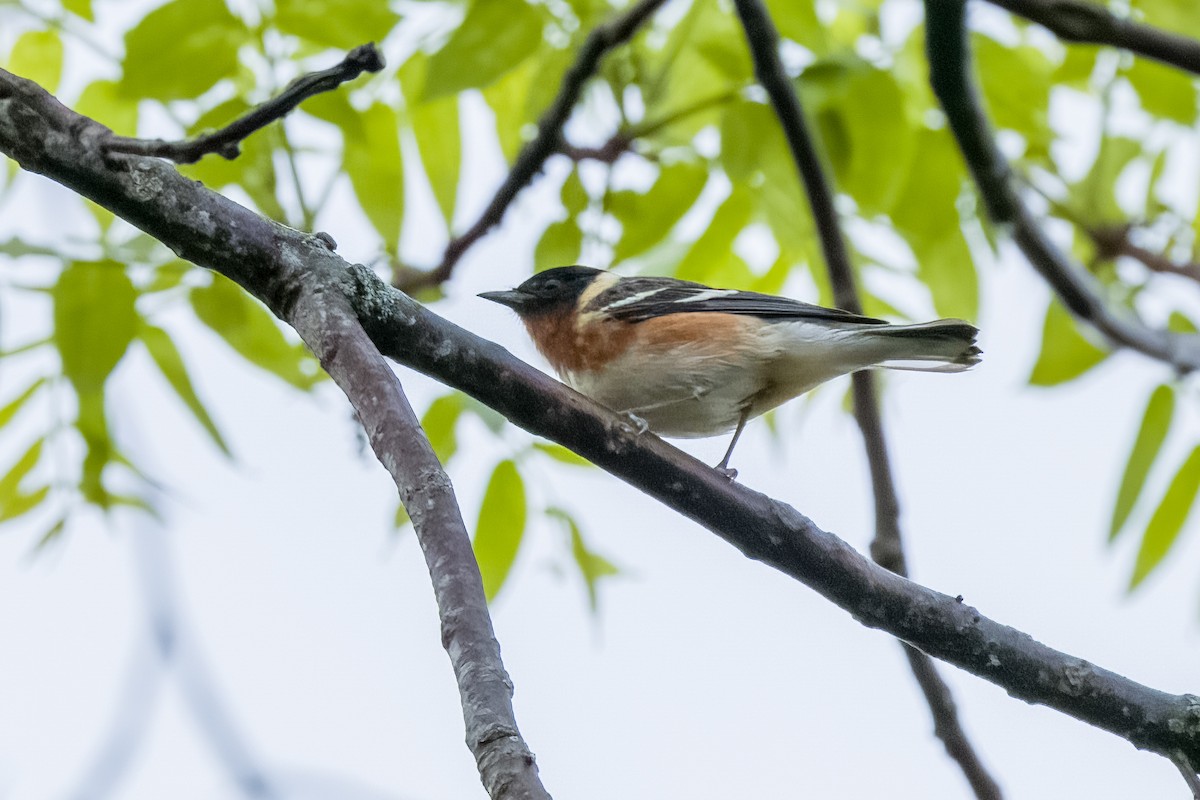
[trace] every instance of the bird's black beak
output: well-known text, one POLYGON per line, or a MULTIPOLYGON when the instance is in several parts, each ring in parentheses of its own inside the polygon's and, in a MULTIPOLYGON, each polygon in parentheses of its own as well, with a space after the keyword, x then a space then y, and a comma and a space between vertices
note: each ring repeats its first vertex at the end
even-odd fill
POLYGON ((508 290, 504 291, 495 291, 480 293, 479 297, 501 304, 520 312, 528 303, 531 297, 527 294, 518 290, 508 290))

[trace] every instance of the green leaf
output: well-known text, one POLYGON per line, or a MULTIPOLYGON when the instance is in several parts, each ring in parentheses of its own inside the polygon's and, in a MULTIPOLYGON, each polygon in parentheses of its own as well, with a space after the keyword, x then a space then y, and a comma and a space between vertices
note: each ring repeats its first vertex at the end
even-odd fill
POLYGON ((1130 590, 1136 588, 1163 560, 1177 540, 1191 511, 1200 488, 1200 445, 1194 449, 1172 480, 1147 526, 1135 563, 1130 582, 1130 590))
POLYGON ((860 61, 821 61, 807 68, 800 76, 799 87, 806 102, 806 111, 813 119, 833 169, 836 187, 852 196, 865 213, 886 212, 893 207, 907 175, 914 148, 914 129, 907 116, 904 94, 893 74, 860 61))
POLYGON ((539 49, 542 43, 543 19, 538 9, 523 0, 473 0, 462 22, 442 48, 431 56, 423 96, 428 99, 456 93, 467 89, 487 87, 539 49))
POLYGON ((57 541, 64 531, 68 520, 66 516, 63 516, 50 526, 34 545, 34 551, 37 552, 42 550, 56 541, 57 541))
POLYGON ((1165 384, 1157 387, 1151 395, 1144 413, 1141 425, 1132 447, 1116 499, 1109 534, 1109 542, 1115 540, 1124 526, 1144 486, 1147 477, 1160 451, 1170 428, 1175 404, 1175 393, 1171 387, 1165 384))
POLYGON ((474 550, 481 572, 485 594, 489 602, 495 598, 504 584, 514 562, 525 530, 527 514, 524 484, 515 463, 510 459, 499 463, 493 472, 485 492, 479 515, 474 542, 474 550))
POLYGON ((74 262, 63 271, 53 289, 55 341, 62 363, 63 372, 80 395, 102 391, 105 381, 124 355, 136 332, 139 318, 134 307, 136 292, 122 265, 112 261, 93 262, 74 262))
POLYGON ((482 91, 484 98, 493 112, 496 132, 502 151, 508 163, 512 163, 527 139, 526 133, 531 131, 532 121, 529 110, 530 89, 537 73, 535 60, 530 59, 482 91))
POLYGON ((448 463, 457 450, 456 426, 464 408, 463 394, 457 392, 453 392, 435 399, 422 417, 420 423, 440 462, 444 464, 448 463))
POLYGON ((249 40, 248 33, 240 21, 230 13, 223 0, 173 0, 149 13, 126 35, 121 90, 126 96, 166 100, 198 97, 223 78, 232 76, 238 69, 238 49, 249 40))
POLYGON ((49 494, 51 486, 46 485, 27 493, 19 493, 11 497, 0 499, 0 522, 11 520, 31 511, 41 504, 49 494))
POLYGON ((588 597, 590 610, 594 613, 598 610, 598 596, 597 585, 601 579, 619 574, 620 570, 609 560, 589 549, 583 537, 579 526, 573 516, 561 508, 552 507, 545 510, 546 515, 563 523, 570 536, 570 544, 572 556, 584 581, 588 597))
POLYGON ((115 81, 101 79, 92 82, 85 87, 74 107, 78 114, 95 119, 122 136, 136 136, 138 117, 138 103, 121 94, 119 86, 115 81))
POLYGON ((700 235, 677 266, 675 277, 705 283, 713 283, 713 276, 725 268, 734 257, 731 249, 734 241, 749 221, 753 209, 749 192, 736 186, 730 194, 717 209, 705 231, 700 235))
POLYGON ((575 216, 583 212, 590 204, 590 198, 579 175, 578 169, 574 169, 568 176, 561 187, 561 202, 569 215, 575 216))
POLYGON ((45 385, 46 380, 44 377, 37 379, 20 394, 1 408, 0 409, 0 428, 2 428, 10 423, 21 409, 24 407, 25 403, 35 395, 41 387, 45 385))
POLYGON ((1144 21, 1150 25, 1186 35, 1194 35, 1196 30, 1196 7, 1193 0, 1132 0, 1131 7, 1144 16, 1144 21))
POLYGON ((1080 209, 1082 216, 1092 224, 1098 225, 1107 222, 1124 222, 1127 216, 1116 199, 1116 185, 1121 175, 1133 160, 1143 152, 1142 142, 1125 137, 1113 136, 1103 136, 1097 156, 1087 176, 1071 187, 1072 205, 1080 209))
POLYGON ((92 0, 62 0, 63 8, 68 11, 90 22, 94 21, 94 17, 92 7, 92 0))
POLYGON ((404 506, 402 503, 397 503, 397 508, 394 516, 393 523, 394 530, 398 530, 411 523, 411 519, 404 506))
POLYGON ((640 254, 663 239, 695 203, 707 181, 707 171, 701 164, 694 162, 679 162, 662 167, 655 183, 643 194, 628 190, 612 192, 608 197, 609 210, 622 225, 621 237, 615 246, 613 260, 618 262, 640 254))
POLYGON ((981 34, 973 34, 972 44, 977 60, 976 73, 979 77, 989 116, 997 127, 1013 130, 1024 136, 1032 153, 1045 153, 1050 136, 1047 117, 1053 67, 1047 56, 1037 47, 1029 45, 1011 46, 981 34))
POLYGON ((940 316, 964 319, 974 319, 978 313, 979 294, 978 279, 969 248, 961 232, 957 230, 938 240, 912 243, 918 266, 918 274, 930 291, 936 311, 940 316))
POLYGON ((535 442, 533 445, 534 449, 548 456, 558 462, 574 466, 585 467, 592 467, 591 462, 568 449, 558 444, 543 442, 535 442))
POLYGON ((1109 355, 1109 351, 1095 346, 1081 334, 1069 312, 1055 299, 1048 307, 1043 328, 1041 352, 1029 378, 1030 385, 1053 386, 1075 379, 1101 362, 1109 355))
POLYGON ((64 48, 58 33, 53 30, 29 31, 19 36, 13 47, 6 67, 10 72, 33 81, 50 93, 56 92, 62 76, 64 48))
POLYGON ((375 103, 361 114, 362 137, 351 137, 349 128, 345 130, 344 166, 363 211, 382 238, 388 251, 394 254, 398 249, 404 204, 404 181, 399 130, 395 112, 383 103, 375 103))
POLYGON ((1190 126, 1196 121, 1197 103, 1196 86, 1193 78, 1181 70, 1144 58, 1137 58, 1124 74, 1139 96, 1142 106, 1148 113, 1190 126))
POLYGON ((461 140, 458 102, 456 97, 449 97, 420 104, 410 109, 410 119, 423 167, 436 200, 449 228, 453 223, 460 179, 461 157, 461 140))
POLYGON ((390 10, 387 2, 375 0, 277 0, 273 23, 281 32, 297 36, 326 47, 347 50, 366 43, 382 41, 399 20, 399 16, 390 10))
POLYGON ((578 264, 582 249, 583 235, 576 218, 572 216, 564 220, 551 223, 544 232, 536 247, 534 257, 535 272, 554 267, 578 264))
POLYGON ((226 343, 246 360, 298 388, 307 390, 324 378, 315 361, 304 346, 287 340, 274 318, 265 308, 230 280, 215 274, 211 286, 194 288, 189 295, 197 317, 206 325, 220 335, 226 343))
POLYGON ((781 35, 802 45, 817 55, 823 54, 829 46, 824 24, 818 19, 815 0, 767 0, 766 6, 781 35))
POLYGON ((1064 58, 1053 74, 1053 80, 1055 84, 1064 85, 1084 91, 1089 90, 1091 76, 1095 70, 1096 59, 1099 52, 1099 47, 1080 44, 1073 44, 1065 48, 1064 58))
POLYGON ((45 438, 38 438, 29 447, 0 479, 0 507, 6 506, 8 502, 19 494, 19 488, 21 483, 37 465, 41 458, 45 443, 45 438))
POLYGON ((182 357, 168 333, 162 329, 145 323, 140 327, 138 335, 160 371, 177 394, 223 454, 232 458, 232 453, 205 407, 196 393, 182 357))

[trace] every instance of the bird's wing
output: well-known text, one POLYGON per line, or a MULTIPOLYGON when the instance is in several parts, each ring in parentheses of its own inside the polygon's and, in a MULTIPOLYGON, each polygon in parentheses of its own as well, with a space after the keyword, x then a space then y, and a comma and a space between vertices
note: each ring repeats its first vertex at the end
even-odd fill
POLYGON ((729 289, 715 289, 701 284, 669 278, 643 277, 623 279, 594 297, 585 310, 603 311, 607 315, 620 320, 634 323, 669 314, 696 312, 720 312, 780 320, 814 320, 858 324, 887 324, 882 320, 863 316, 839 309, 827 308, 782 297, 729 289))

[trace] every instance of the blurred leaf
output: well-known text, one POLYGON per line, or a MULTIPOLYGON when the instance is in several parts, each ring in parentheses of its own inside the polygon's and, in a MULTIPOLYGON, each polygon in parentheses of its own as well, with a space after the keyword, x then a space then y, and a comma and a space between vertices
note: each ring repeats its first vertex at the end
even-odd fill
POLYGON ((601 579, 619 574, 620 570, 611 562, 588 548, 577 523, 573 516, 561 508, 551 507, 545 510, 546 515, 563 523, 569 532, 572 556, 584 581, 588 596, 590 610, 594 613, 598 610, 598 598, 597 585, 601 579))
POLYGON ((374 0, 276 0, 273 23, 283 33, 295 35, 326 47, 347 50, 366 43, 382 41, 399 20, 399 16, 390 10, 387 3, 374 0))
POLYGON ((1095 346, 1081 334, 1075 321, 1064 307, 1056 300, 1052 300, 1047 310, 1043 330, 1041 351, 1029 379, 1030 385, 1051 386, 1069 381, 1080 376, 1101 362, 1109 355, 1108 351, 1095 346))
POLYGON ((512 164, 526 140, 525 132, 531 121, 528 110, 528 102, 531 85, 537 75, 534 61, 530 59, 484 90, 483 95, 493 113, 497 137, 507 162, 512 164))
POLYGON ((74 107, 77 113, 95 119, 122 136, 136 136, 138 117, 138 103, 121 94, 116 81, 101 79, 92 82, 85 87, 74 107))
POLYGON ((456 426, 464 408, 463 395, 457 391, 437 398, 432 402, 421 419, 420 423, 440 462, 444 464, 448 463, 457 450, 456 426))
POLYGON ((588 460, 561 445, 545 442, 535 442, 533 445, 534 449, 561 463, 581 467, 590 467, 593 465, 588 460))
POLYGON ((28 31, 19 36, 13 47, 6 67, 10 72, 33 81, 50 93, 56 92, 62 75, 64 50, 60 36, 54 29, 44 31, 28 31))
POLYGON ((866 213, 885 212, 893 207, 907 174, 914 147, 914 130, 907 117, 904 95, 894 76, 861 60, 820 61, 805 69, 798 81, 807 112, 813 119, 833 169, 836 187, 852 196, 866 213))
POLYGON ((191 263, 177 259, 166 263, 156 266, 152 278, 142 289, 143 293, 152 293, 170 290, 181 285, 185 277, 196 269, 191 263))
POLYGON ((816 12, 816 3, 812 0, 766 0, 766 6, 781 35, 802 45, 817 55, 821 55, 828 49, 829 45, 825 27, 819 19, 816 12))
POLYGON ((62 0, 64 9, 89 21, 94 21, 94 17, 93 13, 91 0, 62 0))
POLYGON ((231 14, 223 0, 173 0, 148 13, 125 37, 125 54, 120 88, 126 96, 166 100, 198 97, 223 78, 230 77, 238 70, 238 48, 248 41, 248 33, 241 22, 231 14))
POLYGON ((1146 58, 1136 58, 1124 74, 1139 96, 1143 108, 1150 114, 1190 126, 1196 121, 1197 102, 1196 86, 1192 77, 1179 69, 1162 64, 1146 58))
POLYGON ((730 194, 717 209, 705 230, 691 246, 676 268, 675 277, 705 283, 712 282, 711 276, 721 270, 733 258, 732 245, 737 236, 749 221, 752 209, 749 193, 736 186, 730 194))
POLYGON ((0 254, 8 256, 15 259, 27 255, 44 255, 62 258, 62 256, 54 248, 33 244, 14 236, 3 242, 0 242, 0 254))
POLYGON ((34 551, 37 552, 56 542, 64 531, 67 523, 67 516, 61 517, 46 530, 34 545, 34 551))
POLYGON ((1126 137, 1104 136, 1101 140, 1099 151, 1091 169, 1084 179, 1071 187, 1072 204, 1081 209, 1083 216, 1092 224, 1124 221, 1127 215, 1117 201, 1116 192, 1117 181, 1125 169, 1143 150, 1140 142, 1126 137))
POLYGON ((109 433, 103 392, 97 390, 79 394, 76 426, 83 438, 86 447, 80 479, 80 491, 86 501, 105 509, 112 505, 112 496, 104 486, 103 473, 108 464, 119 459, 109 433))
POLYGON ((982 34, 973 34, 972 43, 977 63, 976 69, 990 118, 997 127, 1016 131, 1024 137, 1033 153, 1046 153, 1051 135, 1047 117, 1053 68, 1047 56, 1039 48, 1029 45, 1009 46, 982 34))
POLYGON ((416 140, 425 172, 448 227, 452 226, 459 185, 462 150, 458 101, 457 97, 445 97, 423 103, 420 98, 429 57, 417 52, 401 67, 399 75, 407 102, 408 118, 416 140))
POLYGON ((46 485, 27 493, 22 492, 10 497, 0 499, 0 522, 8 521, 31 511, 41 504, 46 498, 50 491, 50 486, 46 485))
POLYGON ((1172 420, 1175 403, 1175 393, 1169 385, 1160 385, 1152 393, 1144 413, 1141 425, 1129 456, 1117 496, 1109 532, 1109 541, 1113 541, 1122 530, 1144 486, 1147 477, 1159 453, 1168 433, 1172 420))
POLYGON ((0 477, 0 506, 6 506, 7 502, 18 495, 21 482, 28 476, 40 461, 45 443, 45 438, 38 438, 30 446, 17 460, 9 470, 0 477))
POLYGON ((175 344, 163 329, 145 323, 139 328, 138 335, 157 366, 169 384, 224 455, 232 457, 230 449, 195 391, 183 360, 175 344))
POLYGON ((954 231, 943 239, 915 244, 914 249, 918 265, 918 274, 930 291, 936 311, 940 316, 970 320, 977 316, 979 299, 977 275, 967 243, 960 231, 954 231))
POLYGON ((1135 563, 1130 583, 1130 590, 1136 588, 1163 560, 1177 540, 1191 511, 1200 488, 1200 447, 1196 447, 1183 464, 1172 480, 1147 526, 1135 563))
POLYGON ((1 408, 0 409, 0 428, 2 428, 10 423, 24 406, 26 402, 34 396, 41 387, 45 385, 46 379, 43 377, 37 379, 20 394, 1 408))
POLYGON ((1172 311, 1168 318, 1167 329, 1173 333, 1192 334, 1200 332, 1200 328, 1190 319, 1185 315, 1177 311, 1172 311))
POLYGON ((344 166, 363 211, 382 238, 389 253, 395 253, 398 249, 404 202, 404 184, 399 131, 395 111, 381 103, 376 103, 361 113, 362 138, 351 137, 349 128, 345 130, 344 166))
POLYGON ((53 289, 55 340, 61 359, 64 374, 80 395, 102 391, 105 381, 124 355, 136 332, 139 319, 134 307, 136 292, 122 265, 112 261, 93 262, 74 262, 64 269, 53 289))
POLYGON ((1153 26, 1188 35, 1194 35, 1196 31, 1196 7, 1193 0, 1132 0, 1130 7, 1144 15, 1144 21, 1153 26))
POLYGON ((621 237, 615 246, 613 260, 618 262, 640 254, 663 239, 695 203, 707 180, 707 170, 698 162, 679 162, 662 167, 655 183, 643 194, 628 190, 612 192, 608 199, 609 209, 622 226, 621 237))
POLYGON ((474 542, 474 550, 481 572, 485 594, 490 603, 495 598, 504 584, 514 562, 525 531, 527 513, 524 483, 513 460, 504 460, 497 465, 488 483, 481 507, 474 542))
POLYGON ((574 169, 565 180, 561 189, 561 199, 564 207, 569 215, 574 216, 583 212, 590 205, 590 198, 580 178, 578 169, 574 169))
POLYGON ((475 0, 470 5, 462 22, 442 48, 431 56, 424 91, 425 100, 470 89, 487 87, 538 49, 542 43, 543 20, 539 10, 523 0, 475 0))
POLYGON ((494 434, 499 434, 508 423, 507 419, 497 411, 477 400, 467 395, 460 395, 464 405, 464 410, 473 414, 494 434))
POLYGON ((1091 76, 1095 69, 1096 58, 1099 51, 1099 47, 1080 44, 1073 44, 1065 49, 1064 59, 1053 73, 1053 80, 1055 84, 1068 86, 1084 91, 1089 89, 1091 76))
POLYGON ((544 232, 536 247, 534 257, 535 272, 554 267, 578 264, 582 249, 583 235, 574 216, 563 220, 551 223, 544 232))
POLYGON ((288 341, 272 315, 260 304, 233 282, 214 273, 211 286, 194 288, 189 295, 197 317, 225 340, 227 344, 248 361, 298 388, 307 390, 323 379, 324 373, 318 369, 315 360, 302 344, 288 341))

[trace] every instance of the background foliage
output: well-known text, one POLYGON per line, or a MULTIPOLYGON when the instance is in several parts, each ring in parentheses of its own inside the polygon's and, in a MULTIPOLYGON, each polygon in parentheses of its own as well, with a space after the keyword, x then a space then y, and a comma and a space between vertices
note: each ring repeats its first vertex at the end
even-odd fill
MULTIPOLYGON (((306 102, 298 113, 250 138, 235 161, 210 156, 183 171, 301 230, 342 229, 348 214, 360 214, 375 241, 355 240, 350 249, 401 279, 430 267, 405 250, 406 201, 421 191, 433 195, 444 227, 421 235, 447 240, 475 221, 459 201, 463 183, 475 180, 470 150, 493 141, 510 163, 532 136, 584 37, 618 8, 600 0, 381 3, 376 0, 241 2, 172 0, 140 18, 124 18, 116 4, 0 2, 0 47, 4 68, 37 81, 69 105, 125 134, 178 137, 221 126, 305 72, 368 40, 381 42, 390 62, 382 74, 306 102), (466 127, 464 107, 485 103, 490 125, 466 127), (121 52, 96 43, 115 26, 124 32, 121 52)), ((753 81, 750 57, 731 8, 717 0, 675 1, 643 32, 607 58, 568 127, 562 155, 574 164, 560 191, 561 209, 527 257, 531 270, 578 262, 832 302, 812 227, 779 124, 753 81)), ((232 357, 245 359, 304 393, 324 378, 310 355, 261 307, 224 279, 193 268, 101 209, 89 206, 94 225, 61 241, 0 241, 0 251, 32 269, 0 276, 0 303, 47 297, 45 318, 0 352, 5 360, 53 349, 58 364, 0 399, 0 438, 10 459, 0 483, 0 521, 36 514, 45 521, 38 547, 60 538, 82 506, 149 505, 154 477, 132 462, 110 430, 106 383, 130 351, 144 351, 217 449, 235 459, 238 445, 223 437, 190 379, 185 342, 168 321, 183 309, 224 341, 232 357), (34 403, 53 404, 58 422, 31 434, 20 412, 34 403)), ((1052 226, 1104 286, 1108 300, 1177 330, 1195 331, 1199 219, 1194 180, 1197 107, 1196 82, 1179 71, 1092 46, 1064 47, 1044 31, 991 9, 979 8, 973 37, 985 98, 1003 146, 1052 226), (1128 244, 1159 258, 1138 258, 1128 244)), ((904 0, 768 2, 783 36, 785 58, 827 155, 870 313, 900 320, 942 315, 976 319, 981 301, 977 271, 994 261, 997 236, 981 219, 965 168, 929 89, 919 9, 904 0)), ((1200 444, 1180 463, 1161 458, 1177 405, 1195 390, 1166 374, 1160 384, 1145 386, 1146 405, 1105 536, 1142 536, 1130 583, 1135 587, 1165 559, 1185 525, 1200 483, 1200 444)), ((525 490, 528 472, 580 463, 558 446, 526 442, 502 456, 491 472, 475 534, 489 598, 502 590, 532 513, 562 521, 564 547, 596 604, 596 583, 617 568, 594 550, 570 509, 525 490)), ((1051 389, 1104 366, 1109 353, 1053 302, 1045 311, 1041 353, 1030 367, 1029 383, 1051 389)), ((456 459, 458 425, 473 416, 498 435, 503 420, 467 398, 452 393, 434 401, 422 422, 443 461, 456 459)), ((1137 0, 1131 13, 1166 29, 1193 33, 1197 14, 1185 0, 1137 0)), ((9 163, 0 204, 24 177, 9 163)), ((433 285, 420 296, 435 303, 442 289, 433 285)))

